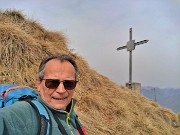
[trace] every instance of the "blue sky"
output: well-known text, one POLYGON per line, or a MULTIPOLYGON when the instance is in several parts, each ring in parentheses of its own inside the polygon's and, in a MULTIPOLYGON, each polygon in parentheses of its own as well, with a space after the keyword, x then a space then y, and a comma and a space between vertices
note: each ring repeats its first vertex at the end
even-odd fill
POLYGON ((70 49, 73 49, 86 60, 91 67, 101 74, 109 78, 118 84, 123 85, 129 80, 129 54, 126 49, 118 51, 115 49, 126 44, 129 39, 129 28, 132 27, 133 33, 133 39, 137 42, 146 39, 150 42, 136 47, 132 54, 133 56, 133 64, 132 81, 141 83, 142 86, 169 87, 180 88, 180 63, 178 59, 180 59, 180 1, 178 0, 101 0, 53 0, 49 1, 45 0, 0 0, 0 10, 13 9, 21 10, 27 17, 37 21, 47 30, 63 32, 66 36, 68 40, 68 45, 70 49))

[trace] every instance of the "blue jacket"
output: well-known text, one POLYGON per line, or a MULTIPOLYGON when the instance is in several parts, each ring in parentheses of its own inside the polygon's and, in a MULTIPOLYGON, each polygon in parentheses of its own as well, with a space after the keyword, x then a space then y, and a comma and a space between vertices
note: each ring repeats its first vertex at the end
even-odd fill
MULTIPOLYGON (((37 135, 38 129, 38 121, 37 116, 35 111, 31 105, 25 101, 18 101, 10 106, 0 109, 0 135, 37 135)), ((49 106, 39 97, 38 96, 38 100, 43 104, 46 106, 51 118, 52 122, 52 135, 62 135, 54 118, 52 114, 52 112, 53 112, 57 113, 58 118, 61 122, 68 135, 79 135, 75 121, 76 114, 74 111, 74 106, 77 100, 73 99, 70 105, 70 109, 69 112, 61 110, 57 110, 49 106)), ((86 134, 84 129, 79 121, 78 119, 78 121, 84 132, 84 134, 86 134)))

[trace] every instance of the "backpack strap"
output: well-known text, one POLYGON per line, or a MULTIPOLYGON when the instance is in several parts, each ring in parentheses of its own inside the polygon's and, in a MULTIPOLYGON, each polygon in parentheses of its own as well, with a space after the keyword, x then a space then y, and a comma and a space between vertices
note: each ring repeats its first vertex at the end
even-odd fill
POLYGON ((53 111, 52 113, 54 118, 58 125, 58 127, 60 131, 62 134, 63 135, 68 135, 60 121, 57 116, 57 113, 56 115, 53 111))
POLYGON ((47 110, 44 106, 45 105, 42 105, 38 100, 34 100, 26 99, 24 100, 26 101, 34 108, 37 115, 38 121, 38 123, 41 123, 37 125, 39 126, 38 129, 38 135, 51 135, 52 133, 52 125, 50 117, 47 110))
POLYGON ((79 130, 80 135, 84 135, 84 132, 83 132, 81 127, 78 121, 78 116, 76 114, 75 118, 75 122, 77 127, 78 132, 79 130))

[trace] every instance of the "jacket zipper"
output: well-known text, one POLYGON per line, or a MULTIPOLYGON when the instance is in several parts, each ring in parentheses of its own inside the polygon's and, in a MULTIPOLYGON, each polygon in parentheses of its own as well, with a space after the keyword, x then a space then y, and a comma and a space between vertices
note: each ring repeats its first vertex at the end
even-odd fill
POLYGON ((67 115, 66 122, 70 131, 72 135, 74 135, 74 134, 70 125, 69 126, 69 122, 68 122, 70 119, 69 112, 67 115))

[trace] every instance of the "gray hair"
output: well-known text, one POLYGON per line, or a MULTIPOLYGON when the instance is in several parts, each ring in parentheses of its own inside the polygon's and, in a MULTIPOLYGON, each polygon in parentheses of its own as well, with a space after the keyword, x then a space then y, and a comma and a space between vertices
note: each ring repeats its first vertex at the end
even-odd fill
POLYGON ((39 66, 38 75, 37 73, 37 78, 39 81, 43 81, 42 80, 44 77, 45 66, 47 62, 51 60, 56 59, 62 62, 66 61, 70 62, 73 66, 75 70, 75 80, 77 80, 78 72, 78 68, 76 63, 73 59, 73 58, 68 55, 64 54, 55 54, 47 56, 44 60, 43 59, 39 66))

